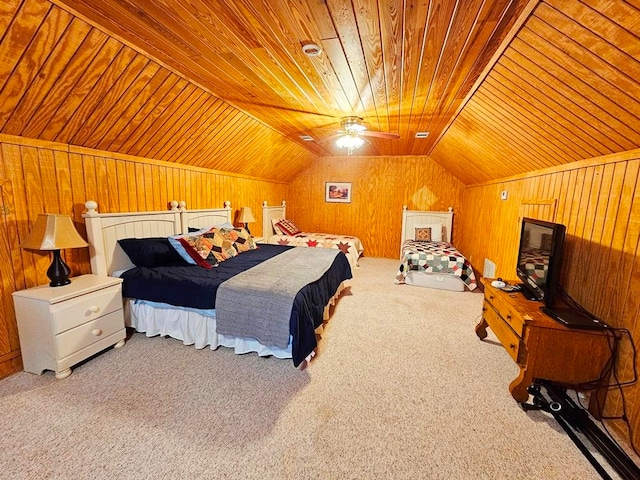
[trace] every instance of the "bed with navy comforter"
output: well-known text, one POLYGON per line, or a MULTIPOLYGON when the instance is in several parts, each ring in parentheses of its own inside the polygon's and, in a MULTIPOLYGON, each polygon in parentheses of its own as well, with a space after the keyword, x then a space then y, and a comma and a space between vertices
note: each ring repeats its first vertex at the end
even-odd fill
MULTIPOLYGON (((203 268, 198 265, 188 265, 179 261, 155 267, 135 267, 123 273, 123 296, 134 300, 141 310, 165 305, 190 311, 216 312, 212 317, 221 317, 219 294, 240 275, 249 279, 254 272, 264 272, 245 290, 231 292, 227 304, 254 309, 246 316, 254 321, 255 325, 245 326, 242 331, 246 336, 264 342, 261 329, 287 329, 291 344, 283 349, 289 351, 296 367, 312 355, 317 345, 315 330, 322 325, 326 307, 340 291, 345 281, 353 277, 346 255, 339 251, 324 251, 324 257, 316 260, 316 273, 310 276, 313 280, 298 289, 297 285, 288 283, 297 268, 301 271, 309 269, 310 260, 305 255, 286 261, 288 271, 279 267, 265 281, 264 268, 284 262, 280 255, 292 256, 291 247, 262 244, 259 248, 247 251, 221 262, 212 268, 203 268), (270 312, 271 299, 282 297, 279 306, 270 312), (289 315, 281 315, 284 308, 289 315), (329 258, 325 252, 333 252, 329 258), (290 307, 286 306, 290 298, 290 307)), ((227 314, 234 320, 242 312, 236 309, 227 314)), ((306 255, 311 255, 317 249, 304 249, 306 255)), ((155 330, 147 333, 163 334, 155 330)))

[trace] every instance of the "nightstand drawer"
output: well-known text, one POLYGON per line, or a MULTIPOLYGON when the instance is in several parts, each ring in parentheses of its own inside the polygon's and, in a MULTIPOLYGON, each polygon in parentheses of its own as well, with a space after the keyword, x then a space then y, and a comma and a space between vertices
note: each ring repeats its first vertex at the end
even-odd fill
POLYGON ((102 316, 123 308, 120 285, 110 287, 100 290, 91 295, 85 295, 56 304, 51 306, 54 334, 58 334, 66 331, 102 316))
POLYGON ((522 340, 513 330, 498 314, 491 304, 485 300, 484 307, 484 318, 505 349, 513 359, 515 361, 520 364, 525 362, 526 351, 523 347, 522 340))
POLYGON ((124 325, 123 313, 121 309, 109 314, 83 324, 77 327, 55 336, 55 342, 57 354, 61 358, 69 355, 123 329, 124 325))

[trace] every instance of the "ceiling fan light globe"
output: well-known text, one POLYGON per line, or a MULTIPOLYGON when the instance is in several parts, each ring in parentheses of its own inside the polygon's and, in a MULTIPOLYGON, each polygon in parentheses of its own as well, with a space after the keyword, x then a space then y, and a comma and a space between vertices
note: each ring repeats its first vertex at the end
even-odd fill
POLYGON ((336 140, 336 145, 341 148, 346 148, 349 152, 353 150, 361 147, 364 143, 364 139, 355 135, 344 135, 336 140))

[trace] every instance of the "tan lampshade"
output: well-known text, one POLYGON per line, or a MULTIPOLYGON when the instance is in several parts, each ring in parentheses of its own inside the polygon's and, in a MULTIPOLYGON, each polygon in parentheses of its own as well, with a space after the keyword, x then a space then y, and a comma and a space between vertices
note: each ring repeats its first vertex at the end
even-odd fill
POLYGON ((62 249, 86 247, 88 244, 78 233, 73 224, 71 217, 67 215, 53 214, 39 214, 37 219, 28 237, 21 245, 22 248, 37 250, 58 250, 62 249))
POLYGON ((239 216, 237 221, 240 223, 248 223, 255 222, 255 218, 254 218, 250 207, 241 207, 239 216))

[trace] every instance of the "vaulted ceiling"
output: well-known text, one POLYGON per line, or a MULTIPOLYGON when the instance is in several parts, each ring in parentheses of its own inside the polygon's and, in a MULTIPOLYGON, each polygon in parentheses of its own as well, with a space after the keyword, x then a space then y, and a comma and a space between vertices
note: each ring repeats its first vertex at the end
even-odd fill
POLYGON ((370 138, 357 155, 428 155, 466 184, 493 179, 610 153, 640 148, 640 4, 635 0, 385 0, 252 0, 184 1, 100 0, 5 0, 0 3, 0 132, 250 175, 285 182, 322 156, 343 154, 328 138, 338 130, 341 116, 360 115, 370 130, 399 134, 399 140, 370 138), (323 50, 319 56, 307 57, 301 48, 313 42, 323 50), (429 132, 427 139, 415 139, 416 132, 429 132), (312 141, 301 140, 300 135, 311 135, 312 141))

